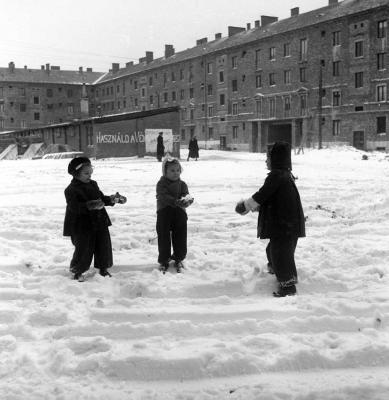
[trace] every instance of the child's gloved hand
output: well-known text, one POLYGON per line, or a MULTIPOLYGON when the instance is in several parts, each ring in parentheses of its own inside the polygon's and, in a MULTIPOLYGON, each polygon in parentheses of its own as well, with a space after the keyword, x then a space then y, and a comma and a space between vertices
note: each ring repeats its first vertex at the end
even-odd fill
POLYGON ((115 203, 124 204, 127 202, 127 198, 126 197, 119 194, 119 192, 116 192, 116 194, 110 196, 111 200, 111 202, 117 204, 115 203))
POLYGON ((193 196, 187 195, 186 196, 180 199, 176 200, 176 202, 177 206, 185 208, 189 207, 192 204, 194 200, 193 196))
POLYGON ((86 202, 86 206, 88 210, 100 210, 104 208, 104 202, 100 199, 96 199, 98 200, 91 200, 86 202))
POLYGON ((245 206, 243 199, 242 201, 240 201, 236 204, 235 211, 236 212, 241 215, 244 215, 248 213, 248 211, 245 206))

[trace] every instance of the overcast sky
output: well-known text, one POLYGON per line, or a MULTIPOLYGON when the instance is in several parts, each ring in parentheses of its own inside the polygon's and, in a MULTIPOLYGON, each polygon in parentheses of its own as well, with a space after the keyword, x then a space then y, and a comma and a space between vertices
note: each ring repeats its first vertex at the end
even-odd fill
POLYGON ((228 25, 246 27, 247 22, 254 26, 254 21, 260 19, 261 15, 276 16, 280 19, 289 18, 291 8, 299 7, 301 13, 329 5, 327 0, 136 0, 0 0, 1 29, 0 48, 0 67, 6 67, 10 61, 14 61, 18 69, 26 65, 30 68, 39 68, 44 64, 59 65, 63 69, 78 69, 79 66, 92 67, 94 71, 107 71, 113 62, 119 62, 122 68, 127 61, 135 61, 144 56, 146 51, 154 51, 154 59, 163 56, 164 44, 172 44, 177 52, 194 46, 197 39, 207 37, 210 41, 218 31, 226 37, 228 25))

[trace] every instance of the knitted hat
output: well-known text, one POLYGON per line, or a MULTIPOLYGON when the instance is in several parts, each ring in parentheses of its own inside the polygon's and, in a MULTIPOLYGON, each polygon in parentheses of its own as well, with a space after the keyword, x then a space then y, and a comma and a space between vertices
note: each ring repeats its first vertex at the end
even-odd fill
POLYGON ((82 167, 87 165, 91 165, 91 162, 89 158, 85 157, 76 157, 71 160, 68 166, 68 172, 69 174, 74 176, 79 172, 82 167))
POLYGON ((180 168, 180 173, 183 170, 181 165, 178 159, 170 156, 166 156, 162 161, 162 172, 163 176, 166 176, 166 172, 168 164, 169 165, 178 165, 180 168))
POLYGON ((291 156, 291 148, 288 142, 276 142, 272 145, 269 145, 268 154, 270 158, 271 164, 271 169, 285 169, 290 170, 292 169, 291 156))

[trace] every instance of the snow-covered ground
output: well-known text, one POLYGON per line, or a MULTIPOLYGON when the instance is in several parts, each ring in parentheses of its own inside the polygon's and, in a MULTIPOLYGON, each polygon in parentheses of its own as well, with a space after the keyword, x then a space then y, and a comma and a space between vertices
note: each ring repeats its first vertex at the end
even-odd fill
POLYGON ((68 268, 73 249, 69 239, 61 237, 65 206, 63 191, 71 178, 66 172, 68 160, 0 161, 0 398, 38 400, 111 399, 140 400, 282 400, 389 399, 389 159, 376 152, 363 161, 361 151, 346 149, 312 150, 293 157, 294 171, 307 218, 307 237, 298 241, 296 256, 299 275, 298 296, 280 299, 270 296, 276 286, 274 277, 265 272, 265 249, 267 242, 256 239, 256 213, 240 216, 234 212, 235 203, 258 189, 267 174, 264 154, 200 151, 200 161, 183 161, 184 171, 182 175, 196 201, 188 210, 188 254, 185 273, 179 275, 172 271, 163 276, 156 269, 157 250, 155 228, 155 186, 160 176, 161 164, 152 158, 112 159, 95 161, 94 177, 105 194, 120 192, 128 197, 128 204, 107 208, 113 223, 111 229, 115 264, 112 278, 103 278, 91 271, 88 281, 81 283, 70 279, 68 268))

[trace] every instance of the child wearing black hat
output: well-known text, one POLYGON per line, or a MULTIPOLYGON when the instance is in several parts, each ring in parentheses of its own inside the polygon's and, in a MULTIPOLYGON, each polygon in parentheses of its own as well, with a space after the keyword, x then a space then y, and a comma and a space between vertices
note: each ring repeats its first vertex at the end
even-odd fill
POLYGON ((158 238, 158 261, 160 265, 160 269, 164 274, 169 267, 169 260, 173 259, 175 262, 175 267, 178 273, 182 272, 183 265, 182 261, 185 259, 187 252, 187 219, 186 208, 193 203, 193 198, 189 194, 188 188, 186 183, 180 179, 182 168, 179 160, 175 158, 165 157, 162 163, 162 171, 163 175, 158 182, 156 187, 157 209, 157 220, 156 227, 158 238), (171 254, 171 247, 173 247, 173 254, 171 254))
POLYGON ((108 228, 111 224, 109 217, 104 206, 112 206, 118 203, 125 204, 126 198, 118 193, 116 195, 106 196, 100 191, 96 181, 91 180, 93 168, 89 159, 85 157, 78 157, 71 160, 68 166, 68 173, 74 177, 68 187, 64 191, 67 204, 63 232, 64 236, 70 236, 75 249, 70 265, 70 270, 74 275, 74 279, 81 282, 85 280, 84 274, 89 268, 94 256, 94 267, 98 269, 101 276, 111 276, 108 270, 113 263, 111 240, 108 228))
POLYGON ((262 187, 248 199, 237 203, 235 210, 242 215, 250 211, 256 211, 259 207, 258 228, 257 237, 270 240, 266 250, 269 272, 276 275, 279 285, 278 290, 272 294, 276 297, 282 297, 296 294, 296 285, 298 281, 294 257, 295 248, 299 237, 305 237, 305 220, 298 190, 295 184, 295 179, 291 172, 291 155, 290 144, 283 142, 277 142, 269 146, 266 163, 270 171, 262 187))

